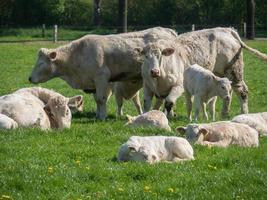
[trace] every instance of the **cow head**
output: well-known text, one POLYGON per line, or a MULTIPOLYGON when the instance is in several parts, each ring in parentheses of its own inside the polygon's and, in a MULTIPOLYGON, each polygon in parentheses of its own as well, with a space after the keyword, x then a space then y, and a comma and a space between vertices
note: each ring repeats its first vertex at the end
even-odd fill
POLYGON ((174 52, 174 48, 164 48, 160 47, 157 43, 150 43, 152 44, 148 44, 141 52, 139 49, 140 55, 144 56, 144 61, 142 67, 142 71, 145 71, 150 74, 152 78, 159 78, 161 75, 161 62, 163 57, 172 55, 174 52))
POLYGON ((30 82, 35 84, 45 82, 49 80, 54 77, 55 77, 56 73, 56 66, 54 62, 56 61, 57 57, 58 56, 56 51, 51 50, 43 48, 41 48, 38 53, 38 57, 29 79, 30 82))
POLYGON ((131 145, 127 148, 129 148, 129 154, 130 160, 137 161, 152 163, 154 163, 158 160, 157 159, 156 155, 152 153, 150 149, 145 146, 141 146, 131 145))
POLYGON ((83 111, 83 107, 84 103, 83 96, 81 95, 76 95, 78 96, 70 97, 69 99, 68 106, 70 109, 72 114, 79 112, 82 112, 83 111))
POLYGON ((231 93, 232 89, 231 84, 232 82, 228 80, 230 79, 224 78, 214 77, 215 80, 217 85, 217 90, 218 94, 223 100, 230 101, 231 99, 231 93))
POLYGON ((194 124, 190 124, 186 127, 178 127, 176 128, 177 132, 181 134, 181 135, 185 135, 187 140, 193 143, 200 142, 198 141, 203 141, 204 137, 208 132, 208 130, 207 129, 200 126, 201 125, 194 124))
POLYGON ((70 109, 68 105, 69 99, 62 96, 57 96, 49 99, 48 103, 45 105, 44 109, 46 112, 50 120, 52 129, 53 128, 60 128, 58 129, 66 128, 70 128, 71 124, 71 120, 72 116, 70 109))

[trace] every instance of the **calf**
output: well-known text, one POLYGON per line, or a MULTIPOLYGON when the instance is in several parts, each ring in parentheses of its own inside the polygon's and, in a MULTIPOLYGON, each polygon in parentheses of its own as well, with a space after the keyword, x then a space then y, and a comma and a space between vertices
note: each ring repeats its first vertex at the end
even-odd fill
POLYGON ((208 116, 206 112, 206 103, 210 104, 210 111, 213 121, 215 120, 215 108, 216 96, 220 96, 224 101, 230 102, 231 98, 231 82, 226 78, 221 78, 216 76, 210 71, 196 64, 194 64, 186 69, 184 72, 184 86, 186 101, 187 111, 188 117, 191 122, 192 118, 191 116, 192 108, 192 96, 194 96, 195 111, 194 120, 197 121, 200 110, 202 109, 204 113, 206 120, 208 120, 208 116))
POLYGON ((128 119, 128 121, 126 124, 126 125, 131 126, 148 126, 155 127, 168 130, 169 131, 171 131, 171 129, 169 125, 168 124, 168 120, 166 116, 163 112, 157 110, 153 110, 146 113, 133 117, 127 115, 128 119))
POLYGON ((196 144, 212 146, 226 147, 230 145, 233 145, 245 147, 258 147, 259 143, 258 138, 258 132, 254 129, 244 124, 237 123, 226 121, 222 121, 218 122, 215 122, 207 124, 190 124, 186 127, 179 127, 175 129, 181 134, 185 134, 187 139, 191 142, 196 144))
POLYGON ((261 112, 263 113, 258 113, 242 114, 234 117, 231 121, 234 122, 239 123, 246 124, 251 127, 255 129, 259 132, 260 135, 267 136, 267 112, 261 112))
POLYGON ((161 161, 174 162, 190 160, 194 160, 193 149, 187 140, 183 138, 179 137, 154 136, 144 137, 136 136, 132 136, 128 141, 121 146, 118 155, 118 161, 140 161, 147 162, 151 164, 156 163, 161 161))

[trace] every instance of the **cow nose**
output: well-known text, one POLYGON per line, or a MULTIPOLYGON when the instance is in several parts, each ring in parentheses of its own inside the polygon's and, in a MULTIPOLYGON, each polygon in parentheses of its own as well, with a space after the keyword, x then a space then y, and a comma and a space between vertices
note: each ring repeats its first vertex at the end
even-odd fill
POLYGON ((158 69, 155 69, 151 70, 151 73, 152 77, 159 77, 159 73, 160 73, 158 69))
POLYGON ((32 82, 32 78, 30 77, 28 78, 29 82, 32 82))
POLYGON ((225 99, 225 100, 229 101, 230 100, 230 96, 226 96, 225 99))

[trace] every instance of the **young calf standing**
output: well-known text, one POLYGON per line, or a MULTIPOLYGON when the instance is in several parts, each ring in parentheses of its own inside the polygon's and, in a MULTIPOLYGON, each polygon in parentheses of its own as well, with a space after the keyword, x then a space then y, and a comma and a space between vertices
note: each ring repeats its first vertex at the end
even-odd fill
POLYGON ((226 78, 221 78, 216 76, 210 71, 196 64, 194 64, 186 69, 184 72, 184 88, 185 92, 186 102, 188 117, 191 122, 192 118, 191 116, 192 108, 192 96, 194 96, 195 111, 194 120, 197 121, 200 110, 202 109, 204 113, 204 117, 208 120, 208 116, 206 112, 206 103, 208 103, 210 112, 213 120, 215 120, 215 110, 216 96, 220 96, 223 100, 228 102, 230 105, 231 97, 231 82, 226 78))
POLYGON ((237 123, 226 121, 222 121, 218 122, 215 122, 207 124, 190 124, 186 127, 179 127, 175 129, 181 134, 185 134, 187 139, 191 142, 193 142, 196 144, 212 146, 226 147, 230 145, 233 145, 247 147, 256 147, 259 145, 258 136, 258 132, 254 129, 244 124, 237 123))
POLYGON ((119 151, 118 156, 118 161, 140 161, 147 162, 151 164, 162 161, 173 162, 190 160, 194 159, 193 153, 193 149, 187 140, 183 138, 179 137, 154 136, 147 137, 133 136, 126 142, 122 145, 119 151))

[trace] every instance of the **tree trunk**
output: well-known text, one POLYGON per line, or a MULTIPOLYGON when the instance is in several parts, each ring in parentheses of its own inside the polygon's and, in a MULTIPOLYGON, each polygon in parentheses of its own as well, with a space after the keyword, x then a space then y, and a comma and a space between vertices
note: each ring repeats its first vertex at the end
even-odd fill
POLYGON ((255 37, 255 29, 254 25, 255 19, 255 1, 253 0, 246 0, 247 6, 247 32, 246 30, 247 34, 247 38, 250 39, 254 39, 255 37))
POLYGON ((118 23, 119 21, 118 25, 119 23, 118 31, 119 33, 126 32, 127 32, 127 0, 119 0, 119 18, 118 23))
POLYGON ((100 24, 100 4, 101 0, 94 0, 93 11, 93 25, 95 26, 99 26, 100 24))

